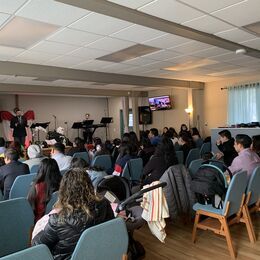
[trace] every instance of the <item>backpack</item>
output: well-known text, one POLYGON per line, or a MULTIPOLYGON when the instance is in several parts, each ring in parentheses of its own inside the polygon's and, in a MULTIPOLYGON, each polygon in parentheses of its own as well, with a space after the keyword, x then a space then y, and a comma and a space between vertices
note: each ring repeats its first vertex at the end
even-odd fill
POLYGON ((199 203, 204 204, 212 204, 213 207, 218 208, 223 208, 223 203, 227 190, 227 184, 224 172, 224 170, 228 170, 229 174, 231 174, 227 167, 222 163, 218 161, 213 160, 209 160, 202 164, 199 168, 197 172, 195 173, 191 182, 191 190, 194 192, 199 203))

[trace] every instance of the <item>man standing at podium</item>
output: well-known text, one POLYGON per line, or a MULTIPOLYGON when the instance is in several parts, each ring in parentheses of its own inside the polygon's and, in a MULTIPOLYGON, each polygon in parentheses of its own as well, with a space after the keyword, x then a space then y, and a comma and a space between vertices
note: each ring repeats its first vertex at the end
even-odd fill
POLYGON ((92 132, 91 128, 84 128, 84 126, 84 125, 88 125, 86 124, 84 124, 85 121, 91 120, 90 119, 90 114, 86 113, 85 115, 85 119, 83 122, 83 126, 84 130, 83 133, 83 135, 85 143, 92 143, 92 132))
POLYGON ((24 146, 25 144, 25 137, 27 136, 26 127, 28 127, 27 121, 25 117, 22 115, 22 111, 18 108, 15 108, 13 112, 17 115, 11 119, 10 126, 13 130, 13 133, 14 141, 18 141, 20 144, 24 146))

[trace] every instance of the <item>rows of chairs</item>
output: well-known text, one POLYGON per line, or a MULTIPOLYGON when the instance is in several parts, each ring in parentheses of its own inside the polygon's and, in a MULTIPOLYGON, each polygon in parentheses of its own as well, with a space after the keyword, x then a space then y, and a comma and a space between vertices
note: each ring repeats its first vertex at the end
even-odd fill
POLYGON ((249 238, 252 243, 256 241, 256 238, 250 214, 252 212, 260 211, 260 190, 259 186, 260 180, 260 166, 254 170, 254 171, 249 181, 247 179, 247 175, 246 171, 241 172, 234 175, 228 188, 224 203, 223 209, 217 209, 210 205, 204 205, 197 203, 192 207, 196 211, 196 215, 193 229, 192 240, 195 243, 196 237, 197 229, 210 230, 217 234, 224 236, 226 239, 229 251, 232 258, 235 258, 236 256, 231 237, 229 227, 230 225, 241 222, 246 224, 246 226, 249 238), (208 218, 200 220, 202 215, 208 218))

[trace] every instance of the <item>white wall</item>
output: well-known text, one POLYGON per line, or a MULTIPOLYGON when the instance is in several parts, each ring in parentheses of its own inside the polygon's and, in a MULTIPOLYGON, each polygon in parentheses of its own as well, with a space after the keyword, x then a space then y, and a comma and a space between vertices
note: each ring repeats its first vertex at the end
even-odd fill
MULTIPOLYGON (((19 95, 19 108, 25 112, 32 109, 35 113, 35 122, 51 122, 49 128, 50 130, 54 130, 54 119, 53 115, 57 116, 57 127, 60 126, 66 128, 64 122, 68 122, 68 136, 71 141, 77 136, 77 130, 71 129, 73 122, 82 121, 84 120, 84 115, 89 112, 90 116, 90 119, 95 119, 94 123, 99 123, 101 118, 108 115, 107 106, 107 98, 81 97, 73 97, 51 96, 19 95)), ((14 107, 14 95, 1 95, 0 100, 0 110, 6 110, 11 111, 14 107)), ((105 138, 105 128, 98 128, 95 133, 95 135, 100 137, 105 138)), ((45 134, 41 134, 41 140, 45 139, 45 134)))

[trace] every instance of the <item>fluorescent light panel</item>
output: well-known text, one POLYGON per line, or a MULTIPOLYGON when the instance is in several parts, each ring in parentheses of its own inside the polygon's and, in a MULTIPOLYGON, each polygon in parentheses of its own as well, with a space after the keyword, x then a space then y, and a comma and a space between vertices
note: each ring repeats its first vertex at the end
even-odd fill
POLYGON ((164 70, 175 71, 181 71, 190 70, 192 69, 201 67, 213 64, 218 63, 217 61, 208 59, 201 59, 203 60, 194 61, 190 61, 180 64, 174 65, 176 66, 168 67, 164 68, 164 70))
POLYGON ((52 33, 56 31, 59 27, 54 25, 29 19, 16 16, 0 30, 0 45, 19 48, 28 48, 34 44, 45 38, 52 33))
POLYGON ((129 47, 119 51, 115 52, 111 54, 107 55, 97 58, 97 60, 101 60, 113 62, 118 62, 116 63, 122 62, 128 60, 134 59, 134 58, 138 57, 155 52, 161 49, 157 48, 140 44, 136 44, 136 45, 129 47))

